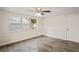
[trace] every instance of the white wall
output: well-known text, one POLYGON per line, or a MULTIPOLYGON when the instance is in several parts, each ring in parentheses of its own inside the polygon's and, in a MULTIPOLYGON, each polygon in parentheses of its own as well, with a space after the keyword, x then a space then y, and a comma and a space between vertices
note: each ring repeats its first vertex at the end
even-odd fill
MULTIPOLYGON (((34 29, 24 30, 12 32, 9 31, 8 22, 9 18, 8 20, 8 17, 13 16, 27 16, 25 15, 16 13, 7 11, 4 11, 0 10, 0 46, 3 45, 15 42, 27 39, 41 35, 41 33, 40 29, 34 29)), ((40 27, 40 23, 39 22, 39 27, 40 27)), ((38 21, 40 22, 42 21, 38 21)))
POLYGON ((79 14, 73 14, 69 16, 67 16, 68 28, 69 28, 67 34, 67 39, 72 41, 79 42, 79 14))
POLYGON ((45 30, 44 34, 48 36, 57 38, 64 39, 66 38, 66 27, 65 23, 66 25, 65 21, 66 23, 65 17, 66 19, 65 15, 59 15, 57 16, 49 16, 48 18, 44 19, 44 32, 45 30))

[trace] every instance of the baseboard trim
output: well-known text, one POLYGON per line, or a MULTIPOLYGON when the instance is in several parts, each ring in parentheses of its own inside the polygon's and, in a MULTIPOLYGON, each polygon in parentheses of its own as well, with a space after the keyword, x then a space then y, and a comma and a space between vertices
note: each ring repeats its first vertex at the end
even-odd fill
POLYGON ((0 45, 0 47, 5 46, 12 44, 13 44, 24 41, 29 40, 36 38, 43 36, 45 35, 40 35, 26 39, 14 42, 10 42, 0 45))
POLYGON ((59 39, 65 40, 65 39, 54 37, 56 36, 45 35, 44 36, 52 38, 59 39))

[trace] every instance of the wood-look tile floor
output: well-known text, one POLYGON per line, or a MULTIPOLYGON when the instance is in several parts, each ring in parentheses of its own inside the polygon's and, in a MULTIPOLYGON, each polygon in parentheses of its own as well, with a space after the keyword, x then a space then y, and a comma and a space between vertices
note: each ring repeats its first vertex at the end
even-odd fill
POLYGON ((64 40, 53 38, 48 37, 44 36, 40 36, 40 37, 30 39, 19 42, 7 45, 0 47, 0 52, 79 52, 79 43, 74 42, 70 41, 64 40))

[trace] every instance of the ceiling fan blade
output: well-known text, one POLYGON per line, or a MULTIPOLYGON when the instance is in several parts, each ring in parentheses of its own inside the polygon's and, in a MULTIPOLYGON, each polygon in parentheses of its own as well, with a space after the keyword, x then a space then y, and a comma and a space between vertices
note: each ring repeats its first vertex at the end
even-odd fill
POLYGON ((44 11, 41 12, 52 12, 48 10, 44 11))

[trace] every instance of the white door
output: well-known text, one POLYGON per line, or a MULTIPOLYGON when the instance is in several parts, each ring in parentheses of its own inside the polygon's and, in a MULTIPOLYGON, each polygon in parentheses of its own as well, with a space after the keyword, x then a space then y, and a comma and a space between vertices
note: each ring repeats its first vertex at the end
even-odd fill
POLYGON ((67 33, 67 39, 72 41, 79 42, 79 15, 70 15, 72 16, 68 16, 67 19, 68 23, 67 21, 68 26, 68 30, 69 29, 67 33))

